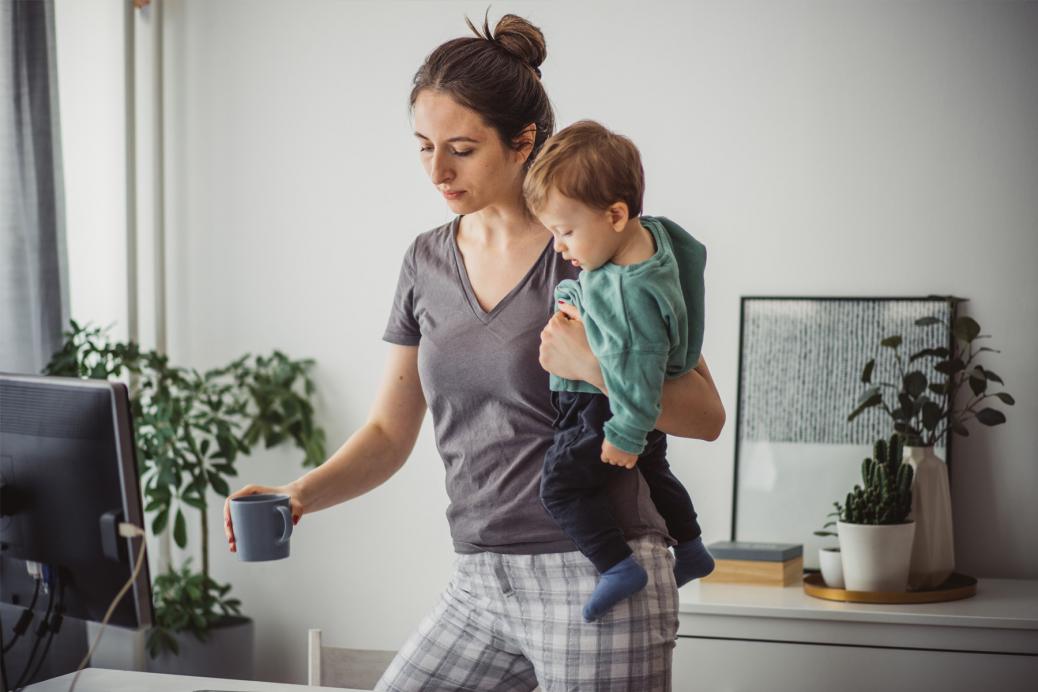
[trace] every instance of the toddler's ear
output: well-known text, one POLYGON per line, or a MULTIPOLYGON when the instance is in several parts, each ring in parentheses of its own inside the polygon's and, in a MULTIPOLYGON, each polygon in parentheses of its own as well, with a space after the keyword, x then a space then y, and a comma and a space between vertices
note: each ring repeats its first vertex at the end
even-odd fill
POLYGON ((622 201, 614 202, 607 210, 607 214, 610 222, 616 232, 622 232, 628 223, 629 217, 629 210, 627 204, 622 201))

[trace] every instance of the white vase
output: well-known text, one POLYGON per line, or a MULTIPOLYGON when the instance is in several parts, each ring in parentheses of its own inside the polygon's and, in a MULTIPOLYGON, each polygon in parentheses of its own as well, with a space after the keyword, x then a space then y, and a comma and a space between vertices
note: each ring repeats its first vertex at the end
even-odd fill
POLYGON ((828 587, 833 588, 844 588, 844 582, 842 564, 842 556, 839 548, 819 548, 819 561, 820 569, 823 580, 828 587))
POLYGON ((954 551, 952 513, 947 468, 943 460, 936 456, 932 447, 905 447, 903 462, 912 466, 914 471, 912 508, 911 517, 916 525, 912 554, 909 571, 909 589, 932 589, 940 586, 954 571, 954 551))
POLYGON ((851 524, 843 522, 837 523, 842 560, 844 582, 846 590, 880 592, 903 592, 907 590, 908 577, 915 523, 910 521, 902 524, 876 525, 851 524))

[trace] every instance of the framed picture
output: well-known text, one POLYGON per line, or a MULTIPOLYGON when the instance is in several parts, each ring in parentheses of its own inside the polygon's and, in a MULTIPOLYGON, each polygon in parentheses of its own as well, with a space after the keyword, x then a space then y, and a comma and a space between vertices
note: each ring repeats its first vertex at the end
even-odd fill
MULTIPOLYGON (((872 445, 878 438, 888 439, 893 432, 893 421, 881 407, 869 408, 851 422, 847 420, 867 386, 860 381, 867 361, 877 358, 871 381, 898 383, 902 380, 891 349, 879 345, 888 336, 901 335, 902 367, 922 370, 930 383, 943 382, 944 376, 932 369, 937 359, 924 357, 909 365, 910 355, 942 344, 951 349, 952 335, 948 326, 916 326, 916 319, 935 316, 950 326, 955 318, 953 304, 940 298, 743 297, 741 301, 740 344, 732 541, 803 543, 805 568, 818 568, 817 548, 835 543, 835 539, 815 536, 812 532, 822 529, 833 509, 860 480, 862 459, 872 456, 872 445)), ((934 448, 938 456, 950 463, 949 435, 945 435, 934 448)))

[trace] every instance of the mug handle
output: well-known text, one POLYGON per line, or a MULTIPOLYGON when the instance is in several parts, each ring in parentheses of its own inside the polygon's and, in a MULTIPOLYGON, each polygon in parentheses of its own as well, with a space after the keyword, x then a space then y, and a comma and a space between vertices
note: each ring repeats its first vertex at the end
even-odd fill
POLYGON ((281 545, 287 542, 293 532, 293 525, 291 517, 291 509, 283 505, 278 505, 274 508, 281 514, 284 524, 284 529, 282 535, 278 540, 276 544, 281 545))

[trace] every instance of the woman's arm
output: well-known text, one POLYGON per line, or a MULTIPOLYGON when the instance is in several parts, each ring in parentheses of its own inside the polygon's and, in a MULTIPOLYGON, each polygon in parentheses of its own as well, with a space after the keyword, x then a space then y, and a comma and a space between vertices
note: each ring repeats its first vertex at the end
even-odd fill
POLYGON ((726 420, 726 414, 718 392, 704 358, 701 356, 696 368, 677 378, 665 381, 662 389, 661 404, 661 411, 656 423, 656 428, 663 432, 674 436, 714 441, 719 437, 726 420))
POLYGON ((321 466, 312 470, 294 482, 303 508, 307 512, 317 511, 357 497, 382 484, 403 466, 414 446, 426 411, 426 402, 421 387, 417 363, 417 346, 392 345, 382 381, 366 423, 360 428, 321 466))
MULTIPOLYGON (((714 441, 719 436, 726 419, 724 408, 704 358, 701 357, 695 369, 664 383, 661 398, 661 411, 655 426, 663 432, 676 436, 714 441)), ((540 363, 548 372, 569 379, 586 381, 607 394, 599 363, 591 351, 581 322, 573 316, 558 311, 541 332, 540 363)), ((569 306, 562 306, 564 311, 576 311, 569 306)))
POLYGON ((231 551, 236 549, 230 515, 230 498, 271 491, 289 495, 295 521, 304 514, 314 512, 362 495, 386 481, 404 464, 415 444, 426 409, 426 403, 420 382, 417 364, 417 347, 393 345, 387 360, 384 376, 367 421, 323 464, 285 486, 274 487, 248 485, 228 497, 224 507, 225 531, 231 551))

